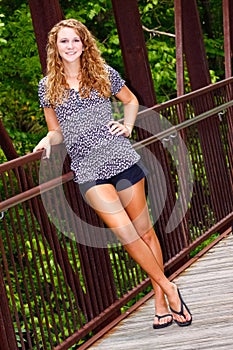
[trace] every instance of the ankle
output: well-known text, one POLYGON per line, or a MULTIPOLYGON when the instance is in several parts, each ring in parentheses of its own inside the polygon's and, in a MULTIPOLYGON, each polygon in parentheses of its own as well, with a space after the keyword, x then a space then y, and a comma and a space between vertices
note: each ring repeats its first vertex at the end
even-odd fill
POLYGON ((166 294, 169 301, 172 300, 176 299, 177 295, 177 286, 174 284, 176 283, 170 282, 170 285, 167 291, 167 294, 166 294))

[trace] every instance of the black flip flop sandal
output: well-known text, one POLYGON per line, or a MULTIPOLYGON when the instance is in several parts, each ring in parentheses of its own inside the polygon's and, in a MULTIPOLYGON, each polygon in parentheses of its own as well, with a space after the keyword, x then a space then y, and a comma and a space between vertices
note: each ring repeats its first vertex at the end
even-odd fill
POLYGON ((191 325, 192 321, 192 315, 189 309, 185 303, 183 299, 179 290, 180 289, 177 289, 181 304, 181 308, 179 312, 176 311, 170 307, 171 312, 180 316, 183 316, 185 319, 184 310, 184 306, 185 308, 189 314, 190 314, 191 318, 189 321, 181 322, 174 319, 175 323, 181 327, 187 326, 191 325))
POLYGON ((159 329, 167 327, 171 325, 173 321, 173 317, 172 314, 157 315, 156 313, 155 317, 157 317, 160 322, 160 318, 161 319, 165 317, 171 317, 171 320, 165 323, 161 324, 153 324, 153 328, 155 329, 159 329))

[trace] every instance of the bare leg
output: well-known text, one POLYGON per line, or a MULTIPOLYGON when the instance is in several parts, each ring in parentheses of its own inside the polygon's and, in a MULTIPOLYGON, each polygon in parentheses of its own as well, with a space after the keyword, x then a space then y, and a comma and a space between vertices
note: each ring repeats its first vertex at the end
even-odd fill
MULTIPOLYGON (((166 278, 152 250, 139 235, 127 212, 122 204, 119 194, 112 185, 108 184, 94 186, 86 192, 86 198, 89 203, 95 210, 100 217, 105 223, 117 236, 133 259, 145 270, 150 277, 161 289, 167 296, 170 306, 175 310, 180 311, 180 301, 177 290, 177 287, 166 278)), ((174 319, 181 322, 184 321, 184 317, 173 313, 174 319)), ((186 321, 191 317, 185 308, 184 312, 186 321)), ((136 210, 138 201, 134 199, 135 210, 136 210)), ((133 191, 137 184, 131 187, 133 197, 133 191)), ((129 203, 132 197, 128 197, 128 203, 129 203)), ((141 232, 147 232, 142 228, 141 232)))
MULTIPOLYGON (((131 187, 119 192, 119 196, 122 203, 131 220, 132 221, 137 232, 144 242, 149 246, 157 261, 161 270, 164 272, 163 263, 163 258, 161 249, 159 241, 152 226, 149 214, 145 195, 144 186, 144 179, 131 187)), ((163 290, 160 287, 152 278, 151 280, 152 284, 155 294, 155 303, 156 315, 163 315, 170 314, 163 290)), ((172 316, 167 316, 160 319, 160 321, 156 316, 153 324, 166 324, 172 320, 172 316)))

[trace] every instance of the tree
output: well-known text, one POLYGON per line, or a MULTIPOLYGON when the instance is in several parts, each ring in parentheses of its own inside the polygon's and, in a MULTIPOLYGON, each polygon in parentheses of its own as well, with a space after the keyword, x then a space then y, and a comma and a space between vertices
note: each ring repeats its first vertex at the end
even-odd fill
MULTIPOLYGON (((33 147, 46 132, 46 127, 42 112, 39 107, 37 92, 38 82, 42 75, 31 17, 27 0, 16 0, 12 3, 6 0, 0 0, 0 14, 0 41, 0 116, 20 155, 32 151, 33 147), (8 21, 3 26, 4 18, 8 21)), ((176 96, 176 60, 174 18, 174 0, 139 0, 138 4, 145 36, 151 70, 158 102, 162 102, 176 96)), ((111 0, 59 0, 66 19, 73 17, 85 23, 98 40, 99 47, 105 60, 114 67, 124 76, 124 70, 118 36, 113 14, 111 0)), ((223 37, 221 7, 222 0, 198 0, 206 47, 213 82, 224 77, 224 66, 223 37)))
POLYGON ((43 121, 42 113, 39 111, 37 97, 37 88, 38 80, 41 76, 41 70, 30 14, 27 9, 26 5, 22 5, 20 9, 15 10, 14 14, 8 18, 8 23, 5 25, 3 33, 5 42, 1 42, 0 65, 0 103, 1 107, 0 116, 10 136, 14 142, 19 154, 24 154, 30 150, 34 141, 34 135, 42 132, 43 125, 43 121))

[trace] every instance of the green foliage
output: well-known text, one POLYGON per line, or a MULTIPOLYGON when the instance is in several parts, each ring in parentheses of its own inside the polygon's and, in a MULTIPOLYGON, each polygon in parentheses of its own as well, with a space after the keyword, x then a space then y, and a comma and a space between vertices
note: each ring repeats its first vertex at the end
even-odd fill
POLYGON ((212 82, 225 78, 224 59, 224 44, 223 21, 223 14, 222 10, 223 4, 222 0, 211 0, 205 1, 197 0, 201 23, 204 36, 205 47, 208 61, 211 73, 212 82))
POLYGON ((3 37, 2 39, 2 36, 4 24, 2 21, 2 18, 4 18, 4 15, 2 14, 0 14, 0 47, 4 44, 8 43, 7 42, 3 37))
POLYGON ((143 0, 139 2, 139 7, 141 16, 141 20, 144 28, 144 32, 148 54, 149 61, 151 68, 152 76, 158 102, 162 102, 176 96, 176 60, 175 39, 174 16, 174 1, 168 0, 162 1, 152 0, 154 1, 143 0))
POLYGON ((79 7, 76 1, 68 1, 69 5, 68 7, 66 2, 61 1, 61 5, 63 9, 66 18, 75 18, 79 20, 85 24, 97 40, 98 45, 104 59, 111 65, 115 67, 123 76, 124 72, 123 65, 122 56, 120 48, 118 35, 113 13, 111 0, 101 0, 97 1, 79 1, 79 7))
MULTIPOLYGON (((41 322, 44 327, 44 337, 47 345, 46 349, 51 349, 51 340, 53 345, 57 345, 58 341, 64 341, 64 336, 69 337, 69 326, 72 330, 72 325, 67 326, 67 319, 75 317, 76 323, 80 328, 80 310, 72 310, 72 306, 76 303, 75 297, 67 284, 66 279, 57 261, 54 257, 54 253, 47 242, 42 237, 39 233, 40 228, 38 223, 30 218, 30 210, 26 208, 16 207, 17 219, 15 216, 14 225, 10 224, 10 220, 14 215, 14 210, 10 211, 12 215, 6 215, 7 224, 8 230, 3 236, 4 228, 0 220, 0 238, 3 242, 4 248, 4 254, 8 264, 8 270, 10 278, 10 285, 6 280, 6 289, 9 296, 9 305, 13 316, 15 306, 17 310, 20 329, 14 320, 14 324, 18 346, 22 348, 20 337, 20 332, 22 332, 26 349, 27 345, 26 326, 31 338, 33 349, 37 348, 36 343, 36 335, 38 339, 41 350, 43 346, 41 335, 41 322), (24 235, 20 234, 20 228, 24 227, 24 235), (14 300, 10 299, 12 291, 14 295, 14 300), (61 305, 57 310, 55 305, 61 305), (56 324, 56 331, 54 328, 54 321, 56 324), (61 289, 64 293, 58 293, 61 289), (37 330, 36 334, 33 329, 37 330)), ((66 251, 71 261, 72 259, 72 251, 67 239, 66 251)), ((80 270, 80 265, 78 257, 78 252, 76 252, 77 256, 76 263, 76 268, 80 270)), ((82 323, 85 323, 85 317, 81 314, 82 323)), ((2 265, 2 255, 0 256, 0 262, 2 265)))
POLYGON ((194 250, 190 252, 190 258, 194 257, 196 255, 202 250, 209 245, 216 239, 219 237, 219 233, 216 233, 212 235, 206 240, 199 245, 194 250))
POLYGON ((157 42, 150 44, 148 50, 148 56, 151 63, 151 67, 152 77, 154 82, 155 90, 157 93, 157 97, 158 101, 162 102, 163 101, 168 100, 173 97, 176 93, 176 66, 175 51, 175 47, 170 47, 163 41, 157 41, 157 42))
MULTIPOLYGON (((28 2, 24 0, 17 0, 12 3, 6 0, 1 0, 0 6, 0 116, 19 154, 24 154, 31 151, 35 145, 46 132, 46 127, 42 112, 39 107, 37 92, 37 85, 42 75, 38 53, 28 2)), ((140 0, 138 3, 148 54, 153 79, 158 102, 162 102, 176 96, 176 60, 174 18, 174 0, 140 0)), ((69 18, 74 17, 86 24, 96 38, 103 56, 108 63, 113 66, 124 76, 124 69, 118 35, 114 18, 111 0, 86 1, 60 0, 60 4, 65 17, 69 18)), ((198 1, 199 8, 204 35, 206 50, 209 63, 212 82, 224 77, 223 33, 222 28, 221 0, 210 0, 206 2, 198 1)), ((186 91, 189 91, 189 79, 185 70, 186 91)), ((0 154, 0 159, 4 158, 0 154)))
POLYGON ((36 142, 41 136, 45 128, 45 124, 43 121, 43 117, 38 105, 37 90, 38 81, 41 77, 41 69, 30 13, 26 5, 22 5, 20 9, 15 10, 14 14, 8 20, 4 28, 3 32, 5 43, 1 44, 0 61, 0 116, 19 154, 24 154, 31 151, 36 142))
MULTIPOLYGON (((27 0, 16 0, 12 2, 5 0, 0 1, 0 116, 19 154, 30 152, 46 131, 46 127, 43 114, 39 107, 37 92, 38 82, 42 76, 37 47, 28 4, 27 0)), ((176 57, 174 31, 174 0, 139 0, 138 2, 153 80, 158 103, 176 96, 176 57)), ((59 0, 66 18, 74 17, 86 24, 98 41, 98 44, 104 58, 124 76, 124 69, 117 31, 113 14, 111 0, 86 1, 82 0, 59 0)), ((23 218, 23 213, 19 211, 22 221, 22 227, 25 227, 25 242, 26 252, 22 259, 25 266, 26 279, 32 278, 34 288, 37 292, 40 288, 36 273, 41 277, 41 282, 44 292, 51 279, 48 268, 52 269, 55 288, 60 282, 65 289, 64 276, 60 270, 56 268, 52 252, 39 235, 37 240, 28 236, 27 224, 23 218), (43 253, 47 248, 47 256, 43 253), (41 266, 44 266, 45 275, 41 266)), ((211 0, 204 3, 209 3, 211 7, 211 15, 207 24, 208 8, 204 7, 203 1, 199 1, 206 50, 209 63, 212 82, 224 77, 224 63, 223 38, 220 5, 221 0, 211 0)), ((15 278, 11 269, 12 286, 18 310, 25 310, 27 321, 32 332, 32 321, 39 328, 38 313, 32 318, 29 312, 28 301, 25 296, 21 302, 19 298, 15 278)), ((44 318, 43 307, 43 302, 38 294, 37 305, 32 305, 33 309, 41 310, 41 317, 44 318)), ((23 315, 20 313, 20 327, 26 342, 26 333, 23 315)), ((198 252, 216 236, 213 236, 192 252, 191 257, 198 252)), ((24 278, 18 262, 17 270, 18 278, 22 288, 24 278)), ((212 213, 207 207, 205 221, 212 222, 213 217, 212 213)), ((193 230, 194 239, 200 235, 200 229, 197 225, 193 230)), ((136 275, 134 265, 127 283, 136 275)), ((0 148, 0 162, 6 160, 0 148)), ((52 290, 48 297, 53 301, 55 296, 52 290)), ((19 342, 19 331, 15 323, 17 341, 19 342)), ((13 255, 17 256, 16 244, 13 248, 13 255)), ((122 266, 122 275, 126 274, 126 267, 122 266)), ((123 310, 127 308, 137 300, 132 300, 123 310)), ((66 324, 65 315, 62 314, 62 323, 66 324)), ((189 83, 186 71, 185 74, 187 87, 189 83)), ((67 246, 68 255, 72 255, 69 246, 67 246)), ((124 291, 124 283, 120 280, 122 290, 124 291)), ((49 314, 49 302, 45 307, 49 314)), ((5 240, 4 245, 7 251, 8 244, 5 240)), ((52 319, 48 319, 48 324, 53 324, 52 319)), ((58 314, 54 317, 58 321, 58 314)), ((57 341, 54 334, 54 343, 57 341)), ((114 263, 119 264, 119 260, 114 263)), ((118 280, 116 275, 114 280, 118 280)), ((151 286, 146 291, 150 290, 151 286)))

